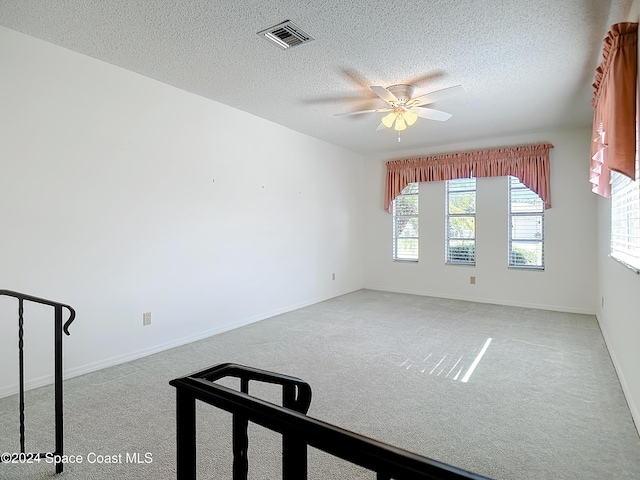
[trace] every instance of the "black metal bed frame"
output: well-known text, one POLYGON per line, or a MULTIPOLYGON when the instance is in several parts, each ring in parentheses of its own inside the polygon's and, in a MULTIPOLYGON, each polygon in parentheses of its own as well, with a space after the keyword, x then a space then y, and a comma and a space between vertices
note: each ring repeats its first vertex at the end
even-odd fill
POLYGON ((311 446, 337 457, 375 472, 378 480, 440 480, 463 479, 486 480, 488 478, 383 443, 307 416, 311 400, 311 387, 305 382, 298 378, 231 363, 225 363, 170 381, 170 385, 176 387, 177 405, 177 480, 196 480, 196 399, 232 413, 233 447, 233 480, 246 480, 248 469, 248 439, 247 430, 250 421, 283 435, 282 468, 282 480, 307 480, 307 446, 311 446), (250 381, 265 382, 282 386, 283 407, 248 395, 250 381), (240 378, 241 392, 213 382, 226 377, 240 378))
MULTIPOLYGON (((18 344, 19 366, 19 415, 20 453, 25 455, 25 418, 24 414, 25 402, 24 355, 24 301, 26 301, 54 307, 54 381, 55 411, 55 452, 31 454, 35 458, 44 458, 53 454, 56 460, 61 459, 63 452, 63 371, 62 348, 62 333, 70 335, 68 328, 75 318, 75 310, 68 305, 9 290, 0 290, 0 296, 8 296, 18 299, 18 344), (63 309, 68 309, 69 317, 63 326, 63 309)), ((61 461, 55 461, 56 474, 62 473, 63 465, 61 461)))

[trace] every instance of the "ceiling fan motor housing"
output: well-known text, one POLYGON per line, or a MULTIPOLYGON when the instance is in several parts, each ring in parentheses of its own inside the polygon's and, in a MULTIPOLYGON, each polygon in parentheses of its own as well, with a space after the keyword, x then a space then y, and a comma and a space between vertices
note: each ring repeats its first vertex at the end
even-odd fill
POLYGON ((400 84, 387 87, 387 90, 393 94, 398 100, 398 102, 393 101, 389 103, 394 107, 403 106, 410 101, 413 95, 414 91, 414 87, 410 85, 400 84))

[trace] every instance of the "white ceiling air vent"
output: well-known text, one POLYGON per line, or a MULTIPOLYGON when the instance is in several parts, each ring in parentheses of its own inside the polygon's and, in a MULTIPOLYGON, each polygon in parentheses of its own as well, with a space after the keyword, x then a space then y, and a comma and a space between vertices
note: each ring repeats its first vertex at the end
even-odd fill
POLYGON ((286 49, 292 47, 314 40, 315 39, 303 31, 296 25, 292 22, 287 20, 279 24, 259 32, 258 34, 273 42, 283 49, 286 49))

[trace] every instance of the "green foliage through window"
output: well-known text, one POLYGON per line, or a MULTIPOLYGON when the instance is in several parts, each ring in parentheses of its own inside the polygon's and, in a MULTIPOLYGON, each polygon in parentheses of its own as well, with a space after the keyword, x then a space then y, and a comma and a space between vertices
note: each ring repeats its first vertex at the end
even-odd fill
POLYGON ((450 180, 446 182, 446 189, 445 262, 449 264, 458 264, 475 265, 475 246, 476 182, 475 178, 461 178, 463 179, 450 180))

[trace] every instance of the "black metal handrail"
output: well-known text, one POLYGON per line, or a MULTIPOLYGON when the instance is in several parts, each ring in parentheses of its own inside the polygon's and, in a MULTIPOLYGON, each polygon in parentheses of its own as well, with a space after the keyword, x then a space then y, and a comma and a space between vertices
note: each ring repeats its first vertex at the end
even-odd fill
POLYGON ((56 473, 61 473, 63 469, 62 459, 63 451, 63 384, 62 339, 63 330, 66 335, 70 335, 68 328, 75 318, 76 314, 74 309, 68 305, 26 294, 8 290, 0 290, 0 296, 8 296, 18 299, 18 344, 19 366, 19 406, 20 454, 26 454, 25 447, 25 419, 24 415, 25 401, 24 356, 24 301, 26 301, 54 307, 54 371, 55 421, 55 452, 30 454, 38 458, 44 458, 53 454, 55 461, 56 473), (69 317, 63 326, 63 309, 68 309, 69 317))
POLYGON ((311 399, 311 388, 307 383, 297 378, 235 364, 223 364, 168 382, 176 388, 177 402, 177 480, 196 480, 196 418, 195 401, 199 400, 222 409, 233 414, 233 480, 246 480, 248 468, 247 448, 248 444, 247 425, 250 421, 283 435, 282 480, 307 480, 307 446, 311 446, 337 457, 377 473, 377 480, 439 480, 464 479, 487 480, 487 478, 369 438, 310 417, 306 415, 311 399), (283 385, 283 407, 248 395, 248 383, 250 379, 283 385), (213 382, 227 376, 241 378, 241 392, 213 382))

